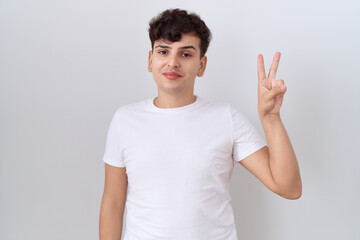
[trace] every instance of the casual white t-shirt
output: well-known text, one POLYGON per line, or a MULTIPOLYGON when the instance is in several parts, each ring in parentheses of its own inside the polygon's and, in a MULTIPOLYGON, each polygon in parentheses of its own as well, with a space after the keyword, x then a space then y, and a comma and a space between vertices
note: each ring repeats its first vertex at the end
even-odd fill
POLYGON ((266 145, 265 141, 261 137, 250 122, 230 104, 205 99, 196 95, 196 101, 185 106, 174 108, 159 108, 154 103, 154 98, 149 98, 144 100, 119 107, 112 119, 108 132, 103 161, 113 166, 126 168, 129 189, 125 205, 127 211, 124 232, 124 240, 237 240, 235 224, 229 187, 233 169, 235 164, 266 145))

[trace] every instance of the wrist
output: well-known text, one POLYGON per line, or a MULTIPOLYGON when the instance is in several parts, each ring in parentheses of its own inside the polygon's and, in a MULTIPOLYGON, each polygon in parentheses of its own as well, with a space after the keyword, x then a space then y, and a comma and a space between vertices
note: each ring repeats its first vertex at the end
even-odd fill
POLYGON ((283 122, 281 120, 280 114, 267 114, 263 116, 260 116, 260 120, 263 126, 266 125, 271 125, 283 122))

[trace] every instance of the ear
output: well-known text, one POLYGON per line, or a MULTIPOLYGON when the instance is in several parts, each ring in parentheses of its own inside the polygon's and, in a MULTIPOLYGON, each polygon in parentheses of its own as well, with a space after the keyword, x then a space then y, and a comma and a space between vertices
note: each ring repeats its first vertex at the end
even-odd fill
POLYGON ((151 72, 152 72, 152 50, 149 51, 148 62, 148 71, 151 72))
POLYGON ((200 68, 199 68, 197 76, 200 77, 202 77, 204 74, 206 68, 207 60, 207 56, 203 56, 200 61, 200 68))

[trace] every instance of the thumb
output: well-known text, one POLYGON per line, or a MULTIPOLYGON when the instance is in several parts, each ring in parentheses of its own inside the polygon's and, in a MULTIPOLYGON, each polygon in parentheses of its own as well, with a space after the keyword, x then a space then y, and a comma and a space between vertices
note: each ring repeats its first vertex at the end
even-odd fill
POLYGON ((284 94, 286 90, 286 86, 285 85, 281 85, 279 86, 273 87, 268 93, 268 98, 270 99, 274 99, 274 97, 278 95, 282 95, 284 94))

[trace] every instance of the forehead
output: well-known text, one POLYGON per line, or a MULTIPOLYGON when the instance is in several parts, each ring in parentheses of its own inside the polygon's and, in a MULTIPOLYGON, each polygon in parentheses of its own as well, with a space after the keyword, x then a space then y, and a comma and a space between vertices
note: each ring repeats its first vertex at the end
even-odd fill
POLYGON ((173 48, 179 48, 185 46, 194 46, 197 50, 200 49, 200 38, 197 36, 193 34, 186 33, 186 34, 183 33, 180 40, 175 42, 172 42, 168 40, 161 38, 155 41, 154 43, 154 47, 156 47, 158 45, 164 45, 169 46, 173 48))

